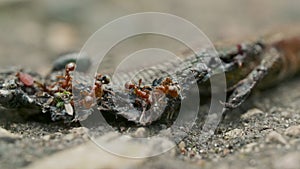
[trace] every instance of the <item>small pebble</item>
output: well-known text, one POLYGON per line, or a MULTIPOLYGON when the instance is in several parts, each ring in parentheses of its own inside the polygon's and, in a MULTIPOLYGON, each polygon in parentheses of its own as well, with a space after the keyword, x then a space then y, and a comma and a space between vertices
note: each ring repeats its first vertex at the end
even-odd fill
POLYGON ((70 134, 68 134, 64 136, 64 140, 70 141, 74 139, 75 137, 76 136, 72 133, 70 134))
POLYGON ((244 134, 243 130, 239 129, 234 129, 232 130, 231 130, 225 133, 224 139, 225 138, 226 139, 232 139, 243 136, 244 134))
POLYGON ((145 138, 146 136, 146 129, 143 127, 139 127, 135 132, 133 135, 134 137, 139 138, 145 138))
POLYGON ((42 137, 43 140, 48 141, 53 137, 50 135, 46 135, 42 137))
POLYGON ((300 137, 300 125, 296 126, 292 126, 286 129, 285 131, 285 135, 295 137, 300 137))
POLYGON ((275 131, 271 131, 266 137, 266 142, 273 143, 271 142, 275 142, 283 144, 287 144, 287 142, 283 136, 275 131))
POLYGON ((248 119, 252 118, 254 116, 263 114, 263 111, 259 109, 255 108, 249 110, 240 117, 245 120, 248 119))
POLYGON ((76 127, 78 128, 74 128, 68 131, 71 133, 78 134, 78 135, 87 134, 89 131, 89 129, 85 127, 76 127))
POLYGON ((285 118, 291 118, 291 113, 287 111, 283 111, 282 113, 281 111, 281 116, 285 118))
POLYGON ((250 143, 246 145, 245 146, 242 150, 242 152, 247 153, 249 153, 253 151, 255 147, 256 145, 257 147, 257 143, 255 141, 254 143, 250 143))
POLYGON ((181 141, 178 145, 179 149, 182 150, 180 149, 185 149, 186 145, 185 142, 181 141))
POLYGON ((223 150, 223 154, 221 155, 225 156, 229 154, 230 152, 230 150, 226 148, 223 150))

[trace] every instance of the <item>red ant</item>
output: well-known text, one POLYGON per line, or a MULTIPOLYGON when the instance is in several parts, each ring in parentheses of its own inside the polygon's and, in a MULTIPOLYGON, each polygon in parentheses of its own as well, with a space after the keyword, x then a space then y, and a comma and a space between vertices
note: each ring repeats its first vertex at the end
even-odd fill
POLYGON ((104 74, 104 76, 101 74, 97 74, 95 78, 95 82, 91 92, 90 95, 95 95, 96 98, 101 98, 103 96, 104 92, 102 85, 105 84, 106 84, 110 83, 110 79, 106 76, 104 74))
POLYGON ((95 82, 90 92, 85 94, 86 96, 84 97, 83 104, 86 108, 91 108, 94 104, 94 97, 96 97, 96 99, 100 99, 104 94, 103 84, 107 84, 111 81, 110 80, 107 76, 103 76, 102 74, 97 74, 95 78, 95 82))
POLYGON ((42 90, 43 91, 49 93, 54 93, 63 91, 67 91, 71 92, 72 88, 72 77, 70 73, 71 72, 75 70, 76 66, 76 64, 72 62, 69 62, 65 67, 65 71, 64 76, 57 76, 57 79, 63 79, 60 81, 56 82, 53 84, 49 86, 46 86, 46 85, 36 81, 33 83, 36 83, 42 90), (60 86, 57 86, 58 85, 60 86))
MULTIPOLYGON (((141 87, 142 81, 142 79, 140 79, 138 85, 128 82, 125 84, 125 88, 131 90, 133 89, 133 94, 137 96, 139 98, 145 101, 146 101, 147 105, 151 105, 152 101, 153 103, 152 99, 151 94, 152 96, 152 89, 154 92, 158 91, 162 92, 166 95, 168 95, 172 97, 173 98, 177 98, 179 95, 180 88, 170 79, 172 78, 167 77, 166 79, 161 82, 159 86, 151 87, 147 86, 141 87)), ((137 100, 136 101, 137 103, 137 100)))
POLYGON ((147 86, 141 87, 142 81, 142 79, 139 79, 139 81, 138 85, 136 85, 130 82, 128 82, 125 84, 125 88, 128 89, 133 89, 133 93, 138 97, 144 100, 149 104, 153 101, 150 100, 151 96, 150 98, 150 93, 151 87, 147 86))
POLYGON ((171 96, 173 98, 177 98, 179 95, 180 87, 173 82, 171 78, 167 77, 164 81, 162 81, 161 85, 155 87, 155 89, 161 91, 165 94, 171 96))
POLYGON ((71 62, 67 64, 65 68, 65 74, 64 76, 60 76, 57 78, 61 78, 65 80, 58 82, 62 89, 69 90, 67 91, 71 90, 72 86, 72 78, 70 74, 70 72, 74 71, 76 67, 76 64, 72 62, 71 62))

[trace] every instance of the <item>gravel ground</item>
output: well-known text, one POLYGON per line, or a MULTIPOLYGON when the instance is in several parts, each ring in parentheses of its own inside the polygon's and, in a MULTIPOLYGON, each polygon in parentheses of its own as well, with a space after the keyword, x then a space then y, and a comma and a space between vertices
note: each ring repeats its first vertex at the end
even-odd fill
MULTIPOLYGON (((229 112, 225 119, 220 123, 214 135, 206 142, 201 145, 199 141, 200 128, 197 124, 184 140, 175 147, 176 154, 167 152, 172 155, 164 155, 148 159, 144 159, 138 163, 130 163, 129 167, 160 168, 180 168, 181 166, 209 168, 242 168, 246 167, 251 168, 299 168, 300 151, 300 117, 299 106, 300 100, 299 85, 300 79, 297 78, 283 83, 276 87, 260 93, 254 94, 242 108, 233 112, 229 112)), ((51 159, 55 161, 59 158, 64 157, 66 161, 75 161, 84 158, 73 150, 81 146, 85 149, 85 145, 90 144, 89 138, 87 134, 87 129, 79 126, 68 126, 58 123, 42 123, 31 121, 18 121, 14 122, 6 118, 0 120, 0 127, 8 131, 0 133, 0 163, 2 169, 18 168, 28 166, 33 168, 37 165, 41 167, 47 164, 51 159)), ((99 138, 109 138, 109 134, 104 134, 107 130, 101 128, 102 133, 96 132, 96 134, 103 135, 99 138)), ((112 164, 119 160, 125 160, 119 157, 117 159, 110 158, 112 164)), ((103 168, 101 164, 95 163, 95 168, 103 168)), ((75 163, 68 164, 73 168, 79 164, 75 163)), ((102 150, 94 147, 92 151, 98 151, 102 150)), ((109 153, 105 152, 101 156, 109 155, 109 153)), ((161 142, 167 142, 170 140, 166 139, 161 142)))

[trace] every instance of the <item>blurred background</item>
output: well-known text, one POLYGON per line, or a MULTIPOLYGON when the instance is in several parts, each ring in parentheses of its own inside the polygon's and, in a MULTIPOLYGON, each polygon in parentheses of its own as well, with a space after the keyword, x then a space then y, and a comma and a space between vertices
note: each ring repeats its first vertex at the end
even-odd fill
MULTIPOLYGON (((0 64, 1 68, 13 65, 18 65, 30 68, 43 74, 49 71, 52 62, 59 54, 71 51, 79 51, 90 36, 102 26, 111 21, 125 15, 140 12, 161 12, 170 13, 185 18, 200 28, 213 42, 226 39, 251 36, 263 31, 287 25, 291 25, 300 23, 300 0, 294 0, 277 1, 271 0, 225 0, 219 1, 199 0, 128 0, 124 1, 120 0, 74 0, 70 1, 50 0, 0 0, 0 64)), ((140 38, 136 43, 140 44, 146 38, 140 38)))

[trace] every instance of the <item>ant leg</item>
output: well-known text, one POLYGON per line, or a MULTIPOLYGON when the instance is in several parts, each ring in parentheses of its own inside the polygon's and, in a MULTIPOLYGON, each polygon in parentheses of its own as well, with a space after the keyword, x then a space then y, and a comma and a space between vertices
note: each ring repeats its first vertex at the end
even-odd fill
POLYGON ((226 103, 224 103, 226 109, 232 109, 237 107, 241 105, 247 98, 260 81, 267 75, 269 70, 273 67, 274 63, 280 59, 280 55, 278 51, 274 48, 270 48, 267 52, 263 54, 264 56, 262 60, 258 66, 253 70, 249 73, 247 77, 239 82, 238 83, 234 89, 232 94, 229 97, 226 103))

